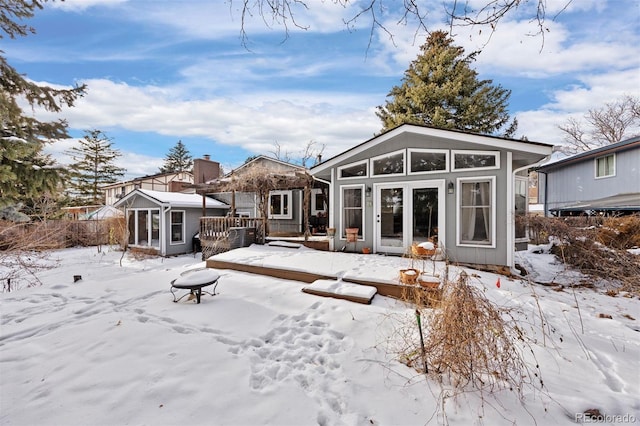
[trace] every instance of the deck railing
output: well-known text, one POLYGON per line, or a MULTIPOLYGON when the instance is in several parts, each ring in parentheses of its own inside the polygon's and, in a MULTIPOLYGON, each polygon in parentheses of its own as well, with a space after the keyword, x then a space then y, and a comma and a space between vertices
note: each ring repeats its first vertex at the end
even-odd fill
POLYGON ((229 250, 229 229, 237 227, 248 228, 253 228, 256 230, 255 235, 255 242, 260 244, 264 242, 264 229, 265 222, 264 218, 236 217, 200 217, 200 239, 203 255, 203 259, 213 254, 220 253, 229 250))

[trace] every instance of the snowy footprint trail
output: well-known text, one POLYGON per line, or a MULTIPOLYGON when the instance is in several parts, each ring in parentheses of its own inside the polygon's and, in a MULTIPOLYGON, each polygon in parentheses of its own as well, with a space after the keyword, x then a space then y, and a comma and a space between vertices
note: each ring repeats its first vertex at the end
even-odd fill
POLYGON ((251 372, 249 385, 252 390, 259 392, 274 392, 281 383, 294 381, 305 393, 316 400, 320 407, 317 419, 318 425, 341 424, 340 418, 347 414, 348 402, 348 395, 341 395, 337 384, 344 376, 341 365, 336 359, 336 354, 346 352, 352 345, 350 339, 340 332, 331 329, 328 323, 315 319, 314 312, 322 303, 317 301, 302 313, 295 315, 278 315, 272 323, 273 329, 260 337, 250 339, 229 349, 233 354, 249 356, 251 372))

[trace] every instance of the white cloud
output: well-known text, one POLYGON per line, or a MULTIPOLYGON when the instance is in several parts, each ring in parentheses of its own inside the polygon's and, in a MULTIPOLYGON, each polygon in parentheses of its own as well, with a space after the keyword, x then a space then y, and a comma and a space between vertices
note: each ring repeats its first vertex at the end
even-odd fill
POLYGON ((557 144, 562 144, 564 135, 557 127, 565 124, 570 117, 580 121, 589 110, 602 108, 608 103, 614 102, 626 95, 638 95, 638 87, 640 87, 640 74, 637 69, 618 72, 614 72, 596 75, 586 75, 579 78, 580 84, 572 85, 560 90, 553 91, 549 94, 550 102, 533 111, 521 111, 516 114, 519 123, 518 134, 526 135, 529 139, 557 144))
POLYGON ((130 0, 63 0, 65 1, 51 2, 52 7, 61 9, 69 11, 79 12, 83 11, 92 7, 101 6, 107 6, 109 7, 118 6, 129 1, 130 0))
MULTIPOLYGON (((240 147, 255 153, 269 152, 277 140, 286 151, 299 151, 301 146, 311 140, 327 145, 326 154, 333 155, 370 137, 380 129, 380 124, 371 107, 371 101, 352 94, 299 92, 290 93, 282 92, 276 97, 270 92, 254 92, 241 99, 217 98, 191 101, 173 97, 171 90, 152 86, 142 87, 133 87, 123 83, 115 83, 108 80, 91 80, 86 82, 89 88, 87 95, 76 102, 76 107, 64 110, 61 116, 67 119, 71 127, 76 129, 97 128, 101 129, 120 128, 140 132, 151 132, 178 137, 200 137, 225 145, 240 147)), ((38 116, 44 119, 52 119, 61 115, 39 111, 38 116)))

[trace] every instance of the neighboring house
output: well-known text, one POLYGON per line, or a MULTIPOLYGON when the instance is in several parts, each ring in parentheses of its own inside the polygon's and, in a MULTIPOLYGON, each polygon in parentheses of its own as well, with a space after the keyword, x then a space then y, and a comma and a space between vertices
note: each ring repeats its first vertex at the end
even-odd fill
POLYGON ((559 216, 589 214, 623 214, 640 212, 640 135, 623 141, 561 159, 552 163, 545 164, 538 168, 540 202, 544 208, 545 215, 559 216))
POLYGON ((86 216, 86 220, 103 220, 115 218, 120 218, 124 216, 123 212, 115 207, 110 205, 106 205, 101 207, 97 210, 91 213, 86 216))
POLYGON ((517 218, 525 216, 527 209, 527 169, 548 157, 552 151, 552 145, 405 124, 388 131, 311 168, 310 172, 316 178, 329 182, 329 226, 336 228, 333 249, 371 247, 375 253, 404 254, 412 244, 434 240, 453 262, 475 264, 514 266, 514 252, 517 243, 526 247, 527 239, 525 226, 516 227, 517 218), (346 228, 358 228, 358 242, 347 245, 346 228))
POLYGON ((218 177, 220 173, 220 167, 218 162, 212 161, 207 154, 204 158, 194 159, 193 173, 188 171, 182 172, 160 173, 136 178, 131 180, 118 182, 113 184, 103 186, 102 189, 105 194, 105 205, 113 205, 120 199, 135 189, 145 189, 163 192, 180 192, 185 191, 188 186, 197 183, 201 183, 218 177))
POLYGON ((103 207, 102 205, 87 205, 85 206, 80 206, 64 207, 61 209, 65 214, 65 219, 74 220, 86 220, 86 218, 103 207))
POLYGON ((162 256, 166 256, 185 253, 193 251, 193 236, 200 231, 200 216, 226 216, 229 206, 217 200, 195 194, 155 191, 143 189, 135 189, 116 202, 114 206, 124 210, 128 229, 128 243, 130 247, 152 249, 162 256))
MULTIPOLYGON (((299 233, 303 232, 303 191, 299 189, 272 190, 269 196, 269 226, 270 234, 278 234, 299 233)), ((266 156, 258 156, 225 175, 224 180, 250 178, 252 173, 288 173, 298 171, 306 172, 306 168, 266 156)), ((238 192, 234 194, 227 192, 210 194, 215 198, 235 207, 235 214, 239 216, 252 217, 260 217, 258 202, 255 192, 238 192)), ((314 187, 311 191, 310 222, 318 230, 325 225, 323 218, 326 218, 326 204, 322 196, 322 190, 314 187)))

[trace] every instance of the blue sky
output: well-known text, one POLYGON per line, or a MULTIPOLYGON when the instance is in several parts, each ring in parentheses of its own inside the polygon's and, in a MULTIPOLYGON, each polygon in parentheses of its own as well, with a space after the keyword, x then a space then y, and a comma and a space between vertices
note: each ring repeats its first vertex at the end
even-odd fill
MULTIPOLYGON (((2 49, 11 64, 34 81, 62 87, 86 82, 89 92, 73 107, 56 116, 40 111, 33 112, 42 119, 66 118, 73 138, 81 137, 85 129, 100 129, 113 139, 114 147, 123 153, 118 165, 127 168, 127 177, 156 173, 171 147, 181 139, 194 158, 208 154, 228 171, 251 155, 272 153, 276 143, 294 156, 310 141, 325 145, 325 159, 372 137, 382 126, 374 112, 416 56, 426 36, 416 32, 415 22, 398 25, 399 10, 387 10, 381 16, 394 38, 372 26, 366 15, 348 29, 342 21, 356 15, 362 1, 352 1, 347 9, 330 1, 308 0, 308 11, 298 10, 299 23, 309 27, 305 30, 289 27, 288 38, 281 26, 266 26, 257 15, 245 24, 248 35, 247 47, 241 45, 239 1, 199 0, 69 0, 49 3, 28 22, 38 33, 15 40, 4 38, 2 49)), ((510 113, 519 119, 517 137, 557 144, 562 143, 562 133, 556 128, 570 117, 581 119, 590 108, 597 108, 626 94, 640 94, 640 3, 636 0, 574 0, 556 17, 568 0, 546 0, 548 30, 544 38, 529 35, 537 30, 530 20, 536 1, 531 0, 502 20, 487 44, 488 28, 454 28, 455 42, 469 51, 485 46, 474 65, 480 77, 511 90, 510 113)), ((443 7, 449 0, 423 0, 429 29, 447 29, 443 7)), ((47 150, 63 164, 70 160, 63 153, 77 141, 73 139, 53 143, 47 150)), ((403 2, 384 0, 382 4, 391 7, 403 2)), ((485 3, 489 0, 469 0, 470 5, 485 3)))

